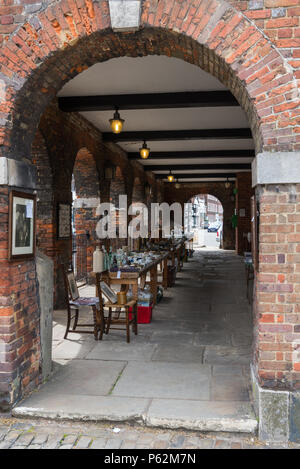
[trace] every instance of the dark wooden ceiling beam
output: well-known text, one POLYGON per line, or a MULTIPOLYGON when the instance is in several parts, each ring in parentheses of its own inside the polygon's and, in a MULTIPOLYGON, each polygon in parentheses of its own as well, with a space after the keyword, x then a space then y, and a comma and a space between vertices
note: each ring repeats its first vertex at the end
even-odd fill
POLYGON ((221 90, 217 91, 184 92, 166 93, 130 94, 117 95, 85 96, 62 97, 58 98, 59 108, 65 112, 78 112, 101 111, 107 111, 114 110, 116 106, 121 110, 157 109, 178 108, 216 107, 233 106, 239 106, 238 102, 230 92, 226 90, 221 90))
POLYGON ((115 134, 111 132, 106 132, 102 134, 104 141, 119 142, 123 142, 127 141, 130 142, 157 141, 195 140, 204 140, 211 139, 209 140, 222 139, 252 139, 251 129, 247 128, 228 128, 226 129, 204 129, 182 130, 143 131, 134 131, 122 132, 118 134, 115 134))
MULTIPOLYGON (((219 150, 197 151, 155 151, 151 151, 149 159, 154 160, 172 159, 201 158, 251 158, 255 158, 255 151, 251 149, 245 150, 219 150)), ((128 152, 128 158, 131 160, 142 160, 140 156, 139 152, 128 152)))
MULTIPOLYGON (((173 174, 175 178, 182 179, 216 179, 221 178, 225 180, 229 177, 229 179, 236 178, 236 174, 234 173, 205 173, 185 174, 180 174, 182 173, 177 174, 171 173, 173 174)), ((167 179, 168 174, 155 174, 156 179, 167 179)))
POLYGON ((183 171, 183 172, 191 170, 232 170, 236 171, 243 170, 251 170, 251 163, 244 163, 236 164, 232 163, 224 164, 192 164, 184 163, 186 164, 172 165, 144 165, 144 169, 147 171, 169 171, 171 167, 172 171, 183 171))

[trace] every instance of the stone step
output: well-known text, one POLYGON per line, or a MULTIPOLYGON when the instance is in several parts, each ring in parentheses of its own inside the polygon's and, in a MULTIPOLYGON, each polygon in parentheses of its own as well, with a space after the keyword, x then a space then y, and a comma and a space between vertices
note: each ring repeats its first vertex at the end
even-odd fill
POLYGON ((257 422, 251 404, 247 402, 227 401, 201 401, 177 399, 148 399, 112 396, 61 395, 51 396, 47 393, 40 393, 30 397, 13 409, 13 417, 22 417, 84 421, 111 421, 126 422, 133 421, 151 427, 159 427, 171 429, 181 429, 211 432, 229 432, 254 434, 257 429, 257 422))

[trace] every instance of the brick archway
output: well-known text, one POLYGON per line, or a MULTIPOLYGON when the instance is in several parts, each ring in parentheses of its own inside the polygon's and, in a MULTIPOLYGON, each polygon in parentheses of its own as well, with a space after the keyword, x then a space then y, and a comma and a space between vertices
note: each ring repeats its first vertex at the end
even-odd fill
POLYGON ((31 144, 40 118, 46 106, 66 82, 95 63, 121 56, 140 56, 156 54, 177 57, 199 66, 219 79, 235 96, 247 114, 254 137, 257 151, 294 150, 297 144, 297 116, 292 113, 299 94, 295 77, 289 65, 275 47, 249 19, 222 0, 198 0, 191 5, 187 2, 149 0, 143 3, 140 28, 137 32, 113 33, 111 27, 107 1, 92 2, 88 0, 83 4, 77 0, 69 3, 62 0, 37 14, 28 15, 27 19, 3 44, 1 49, 2 61, 0 85, 1 97, 2 126, 0 133, 1 155, 13 158, 28 158, 31 144))
MULTIPOLYGON (((223 0, 196 0, 192 2, 177 0, 147 0, 142 3, 140 28, 136 31, 112 32, 107 0, 62 0, 47 6, 44 2, 39 13, 27 13, 24 22, 1 39, 0 86, 0 156, 22 161, 16 167, 30 175, 30 170, 24 165, 30 162, 31 146, 43 112, 64 84, 95 63, 123 56, 163 55, 178 58, 201 68, 217 78, 231 91, 247 114, 254 138, 257 152, 278 152, 276 161, 273 153, 265 155, 266 167, 273 167, 275 162, 287 157, 294 172, 294 154, 300 148, 299 129, 299 93, 296 74, 288 60, 252 21, 223 0), (280 151, 293 152, 289 155, 279 155, 280 151)), ((291 391, 299 388, 299 358, 293 356, 294 335, 300 331, 297 321, 298 305, 297 286, 297 251, 299 240, 295 224, 297 219, 291 220, 298 208, 299 179, 279 175, 273 178, 258 177, 256 181, 258 198, 261 209, 266 215, 260 226, 261 263, 257 281, 254 372, 262 386, 291 391), (273 254, 268 253, 271 235, 273 254), (276 343, 270 345, 269 336, 273 339, 276 333, 276 343), (287 214, 288 226, 281 219, 287 214), (287 203, 282 214, 282 202, 287 203)), ((7 409, 39 383, 41 357, 39 327, 39 308, 35 272, 35 261, 31 260, 20 265, 7 264, 7 250, 3 250, 1 271, 7 278, 1 286, 1 305, 4 316, 4 330, 8 332, 4 349, 6 362, 2 366, 0 406, 7 409), (15 347, 17 354, 10 354, 15 347)), ((9 188, 5 184, 1 189, 2 204, 7 208, 9 188)), ((7 212, 2 214, 4 243, 7 242, 7 212)), ((34 184, 27 177, 24 188, 34 190, 34 184)), ((70 197, 70 188, 65 183, 64 196, 66 202, 70 197)), ((129 170, 124 166, 126 185, 130 186, 129 170)), ((71 172, 64 161, 66 176, 70 178, 71 172)), ((53 166, 54 177, 62 178, 53 166)), ((222 202, 222 196, 208 190, 222 202)))

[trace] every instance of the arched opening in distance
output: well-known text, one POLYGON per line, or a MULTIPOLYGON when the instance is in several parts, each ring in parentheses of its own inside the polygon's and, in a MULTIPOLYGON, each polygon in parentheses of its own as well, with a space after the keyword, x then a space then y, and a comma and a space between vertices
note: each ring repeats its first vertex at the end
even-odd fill
POLYGON ((208 194, 199 194, 191 198, 185 206, 184 221, 185 232, 193 234, 193 238, 194 246, 198 248, 205 247, 213 249, 218 249, 223 247, 223 208, 221 203, 215 196, 208 194))

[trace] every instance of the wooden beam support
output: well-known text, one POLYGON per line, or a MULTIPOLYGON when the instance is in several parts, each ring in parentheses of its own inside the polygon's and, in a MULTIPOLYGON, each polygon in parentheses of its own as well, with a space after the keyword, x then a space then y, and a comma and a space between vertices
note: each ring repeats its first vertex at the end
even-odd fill
MULTIPOLYGON (((188 164, 186 163, 182 165, 175 165, 177 164, 172 165, 172 171, 179 171, 179 170, 183 172, 191 170, 235 170, 233 171, 247 170, 251 171, 251 163, 242 164, 230 164, 232 163, 224 164, 188 164)), ((165 171, 169 172, 170 168, 170 165, 144 165, 144 169, 147 171, 153 171, 151 172, 160 171, 165 171)))
MULTIPOLYGON (((255 151, 251 149, 247 150, 219 150, 197 151, 156 151, 151 151, 149 159, 153 160, 174 159, 187 159, 205 158, 209 159, 214 158, 255 158, 255 151)), ((142 162, 139 152, 129 152, 127 157, 131 160, 139 160, 142 162)))
POLYGON ((225 129, 204 129, 182 130, 143 131, 134 131, 122 132, 118 134, 115 134, 111 132, 106 132, 102 134, 104 141, 119 142, 123 142, 127 141, 130 142, 157 141, 195 140, 205 140, 228 139, 251 139, 252 136, 250 128, 227 128, 225 129))
POLYGON ((60 97, 58 99, 59 107, 63 112, 112 111, 117 107, 122 110, 156 109, 179 108, 215 107, 234 106, 239 106, 238 102, 230 92, 226 90, 221 90, 217 91, 184 92, 166 93, 129 94, 118 95, 84 96, 60 97))

